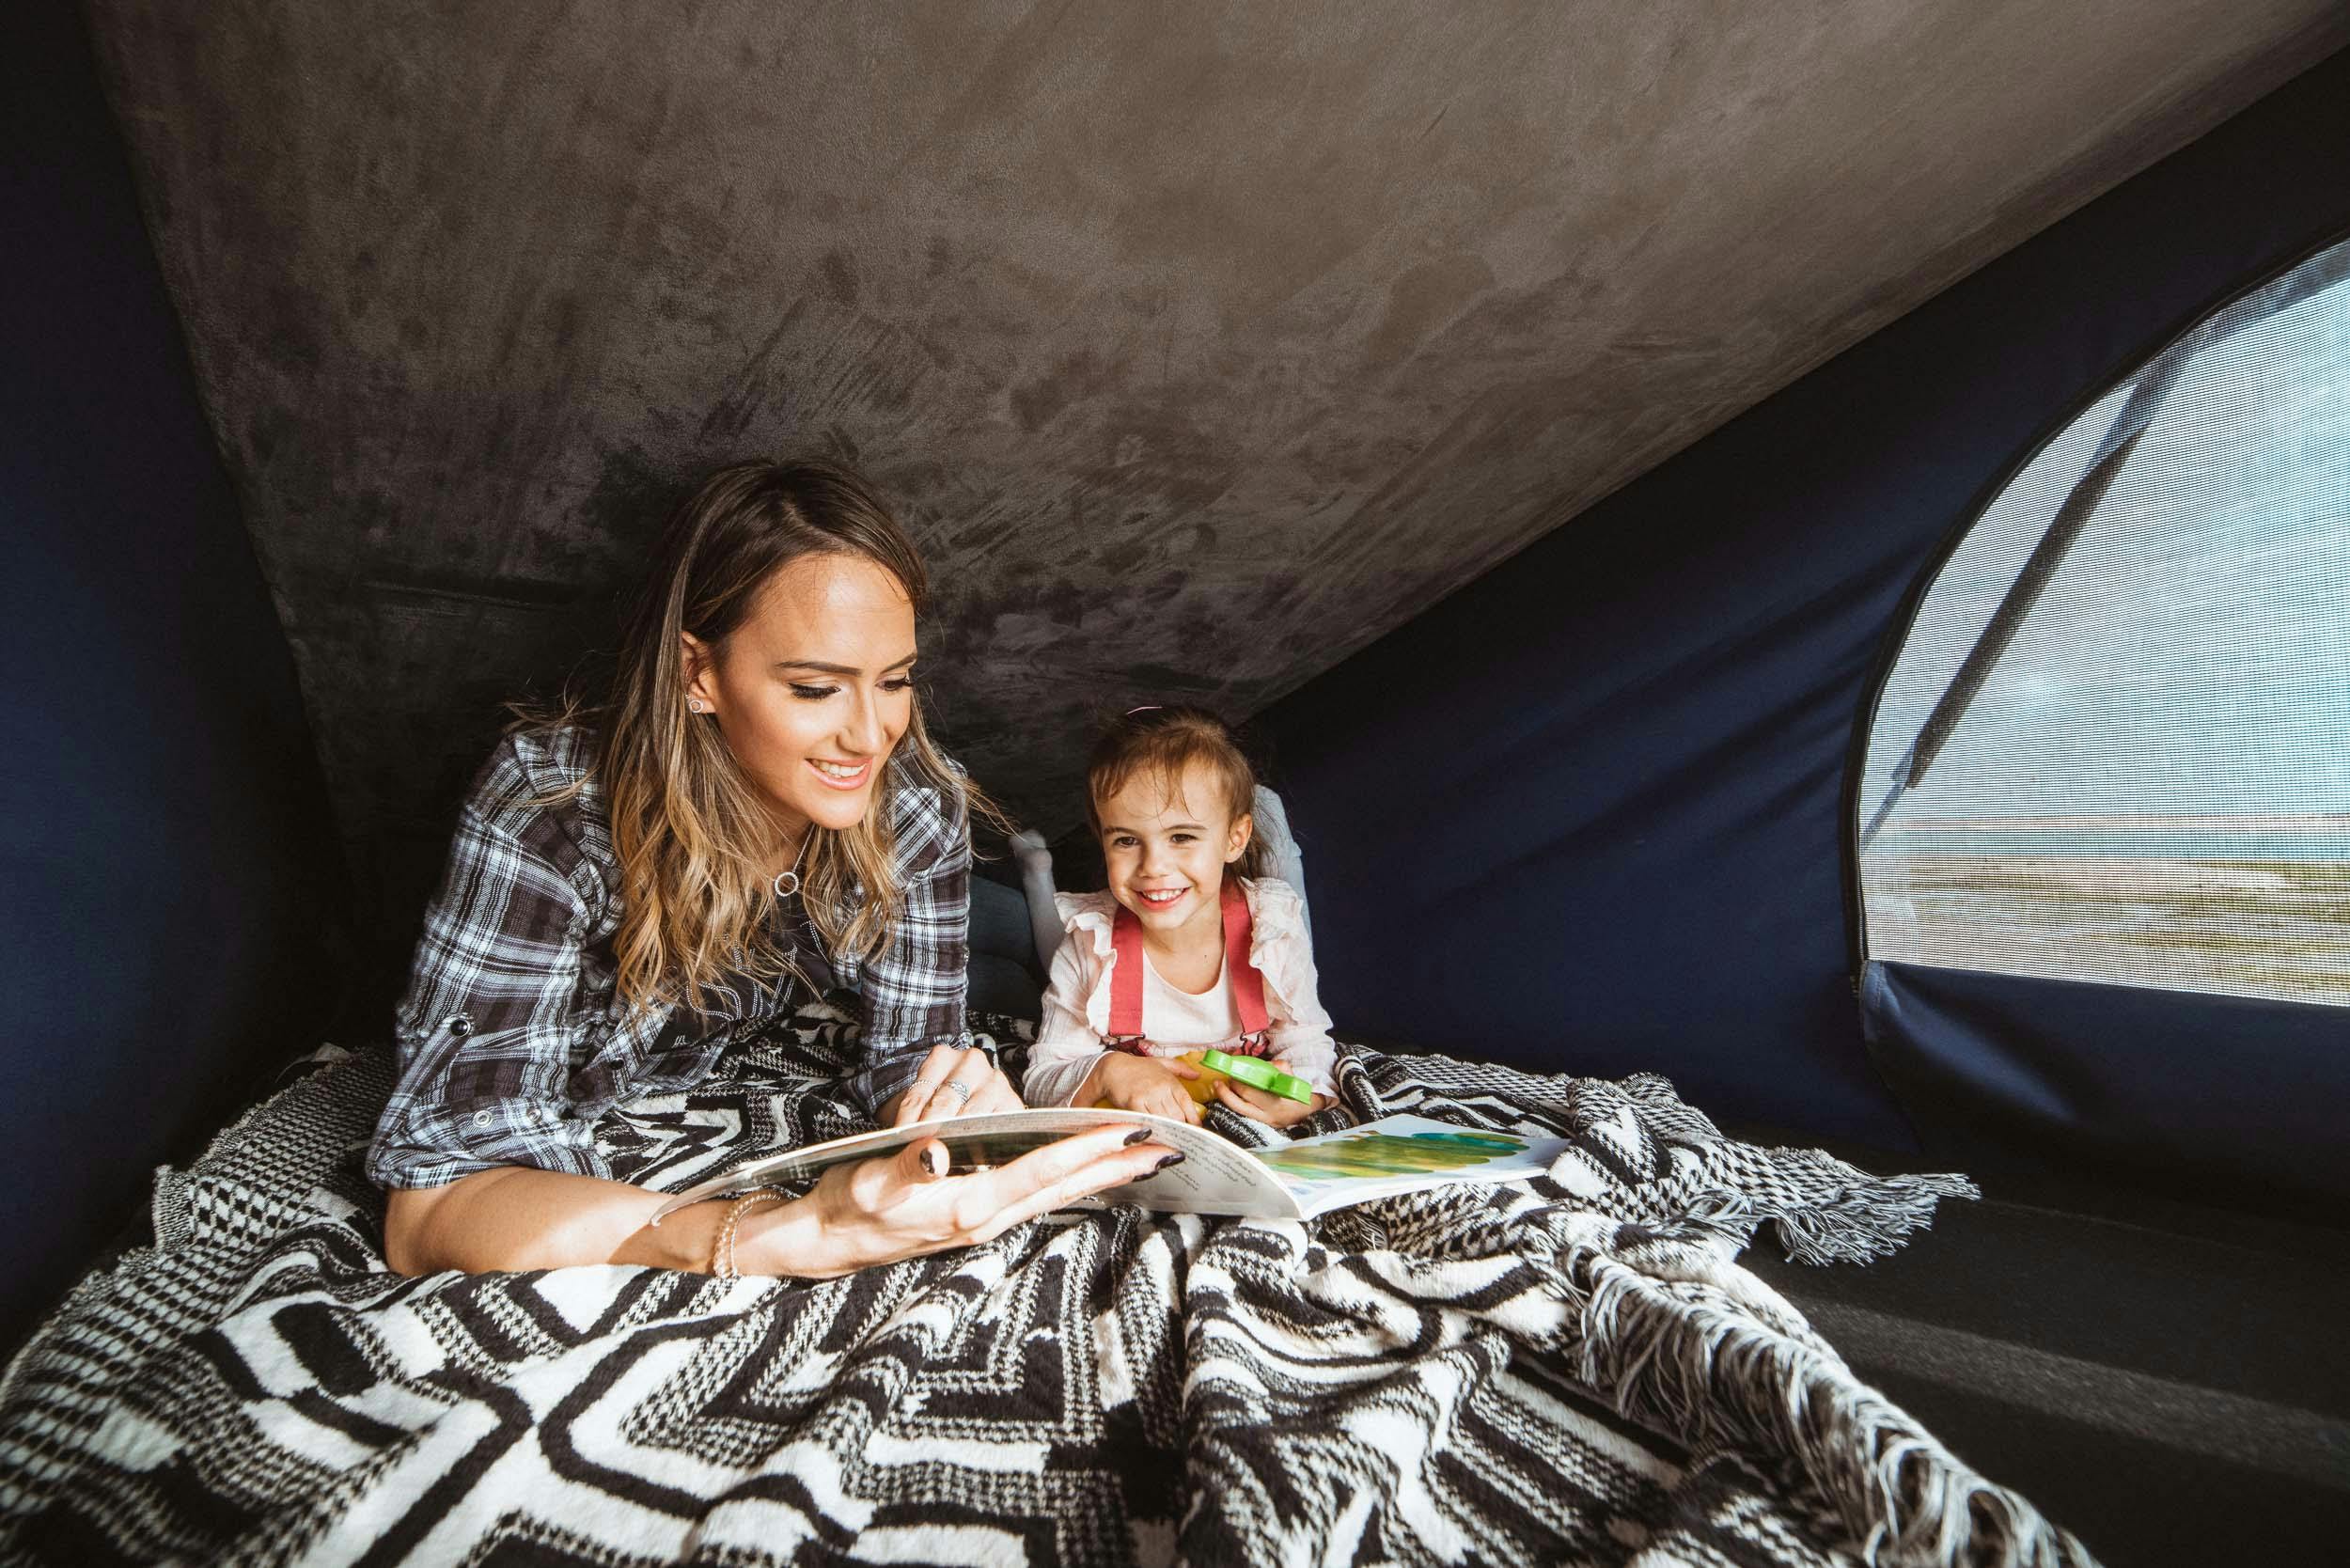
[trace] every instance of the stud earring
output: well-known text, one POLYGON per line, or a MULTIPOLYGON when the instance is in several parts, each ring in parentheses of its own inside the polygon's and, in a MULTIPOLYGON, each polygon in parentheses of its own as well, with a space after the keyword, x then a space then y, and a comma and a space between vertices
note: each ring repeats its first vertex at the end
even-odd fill
POLYGON ((694 713, 700 713, 707 711, 707 706, 703 700, 697 698, 690 698, 688 701, 689 710, 694 713))

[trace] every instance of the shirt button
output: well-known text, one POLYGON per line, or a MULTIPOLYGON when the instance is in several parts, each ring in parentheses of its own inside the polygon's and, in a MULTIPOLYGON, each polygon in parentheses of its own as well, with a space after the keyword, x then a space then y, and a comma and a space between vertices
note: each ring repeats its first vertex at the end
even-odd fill
POLYGON ((477 1112, 473 1120, 476 1126, 487 1126, 493 1121, 493 1113, 486 1109, 477 1112))

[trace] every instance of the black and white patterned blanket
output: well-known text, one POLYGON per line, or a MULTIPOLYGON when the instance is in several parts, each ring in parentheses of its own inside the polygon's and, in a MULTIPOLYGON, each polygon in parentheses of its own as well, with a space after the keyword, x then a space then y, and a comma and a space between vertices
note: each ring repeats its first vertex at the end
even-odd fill
MULTIPOLYGON (((1731 1260, 1758 1224, 1812 1262, 1876 1257, 1968 1185, 1956 1178, 1874 1179, 1815 1152, 1765 1151, 1728 1141, 1657 1078, 1575 1080, 1344 1048, 1341 1103, 1355 1117, 1407 1111, 1574 1139, 1552 1179, 1527 1188, 1460 1188, 1345 1211, 1308 1227, 1110 1213, 1058 1215, 976 1248, 809 1285, 617 1266, 402 1279, 381 1261, 381 1202, 357 1163, 390 1081, 384 1055, 329 1052, 156 1191, 157 1242, 90 1276, 17 1359, 0 1388, 0 1557, 45 1562, 762 1564, 795 1562, 1825 1564, 1849 1561, 2085 1564, 2088 1555, 2018 1497, 1981 1479, 1850 1372, 1791 1307, 1731 1260)), ((724 1082, 609 1120, 601 1134, 640 1181, 674 1189, 769 1147, 854 1130, 837 1086, 848 1025, 818 1008, 741 1055, 724 1082)))

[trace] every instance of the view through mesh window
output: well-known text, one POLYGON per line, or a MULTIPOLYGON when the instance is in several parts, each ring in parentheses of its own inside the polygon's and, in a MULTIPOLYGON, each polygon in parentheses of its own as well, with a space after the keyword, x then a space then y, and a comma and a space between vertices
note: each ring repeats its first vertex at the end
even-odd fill
POLYGON ((1914 964, 2350 1006, 2350 268, 2344 241, 2208 317, 2067 426, 1998 494, 1932 582, 1878 701, 1859 792, 1860 871, 1868 956, 1914 964))

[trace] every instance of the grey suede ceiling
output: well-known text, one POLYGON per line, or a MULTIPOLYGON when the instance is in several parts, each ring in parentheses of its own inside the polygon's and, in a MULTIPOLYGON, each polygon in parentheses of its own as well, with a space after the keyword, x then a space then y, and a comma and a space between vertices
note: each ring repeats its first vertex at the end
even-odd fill
POLYGON ((364 867, 392 843, 433 837, 494 728, 495 703, 608 639, 614 598, 682 481, 737 455, 829 448, 873 473, 926 546, 942 591, 925 637, 933 712, 959 754, 1020 809, 1066 823, 1086 719, 1102 705, 1192 693, 1245 715, 1360 647, 1752 402, 2311 63, 2350 34, 2340 0, 1668 0, 1665 3, 844 4, 90 0, 93 24, 204 391, 292 645, 341 824, 364 867))

